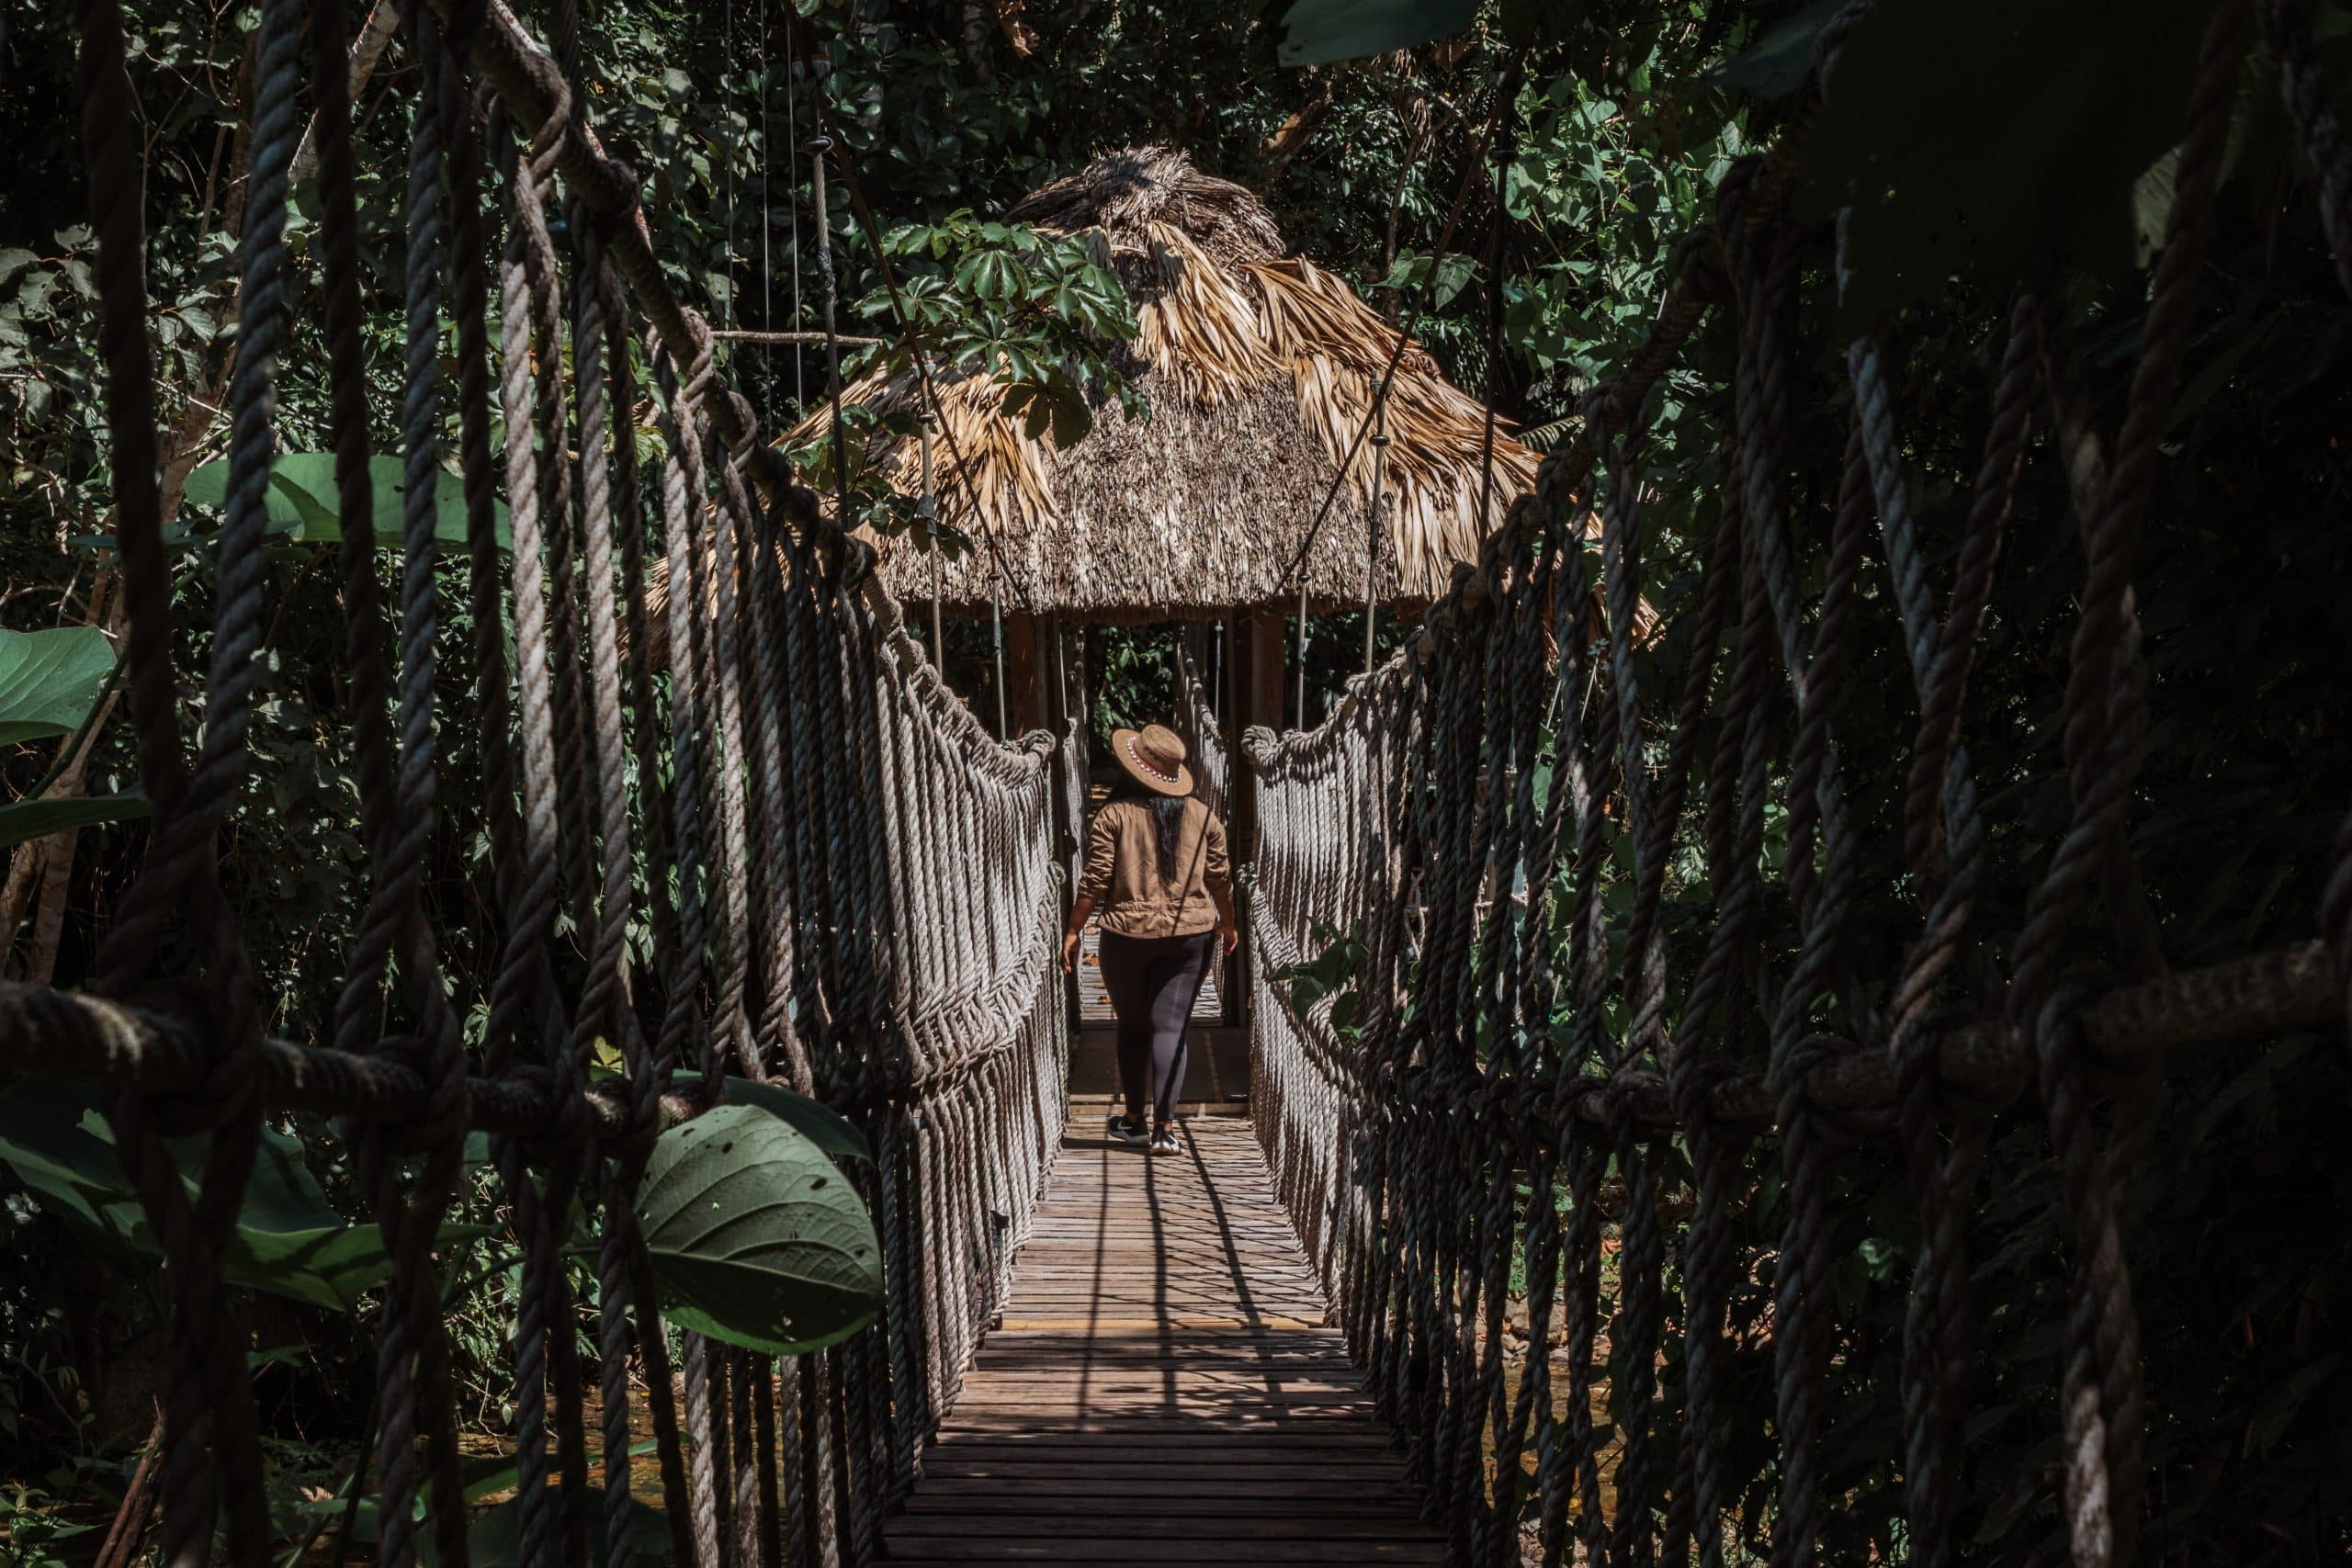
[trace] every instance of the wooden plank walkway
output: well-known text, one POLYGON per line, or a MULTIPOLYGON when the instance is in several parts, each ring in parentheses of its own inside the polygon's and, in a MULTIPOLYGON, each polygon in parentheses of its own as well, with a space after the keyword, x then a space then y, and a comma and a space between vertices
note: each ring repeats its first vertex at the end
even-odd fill
POLYGON ((887 1526, 890 1561, 911 1565, 1014 1561, 1100 1563, 1444 1563, 1442 1540, 1419 1519, 1418 1504, 1336 1331, 1322 1325, 1323 1302, 1270 1182, 1247 1120, 1197 1117, 1185 1122, 1182 1153, 1155 1157, 1108 1140, 1093 1112, 1073 1121, 1000 1327, 990 1333, 907 1509, 887 1526))

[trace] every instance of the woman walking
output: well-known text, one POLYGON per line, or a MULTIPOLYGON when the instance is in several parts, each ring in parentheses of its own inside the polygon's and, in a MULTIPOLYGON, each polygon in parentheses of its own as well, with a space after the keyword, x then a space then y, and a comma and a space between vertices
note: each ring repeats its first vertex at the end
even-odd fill
POLYGON ((1110 1134, 1131 1145, 1148 1142, 1153 1154, 1176 1152, 1174 1120, 1187 1059, 1185 1030, 1197 993, 1218 950, 1230 953, 1238 944, 1225 828, 1206 804, 1193 797, 1193 781, 1182 739, 1162 725, 1116 731, 1111 750, 1126 776, 1091 822, 1088 850, 1063 945, 1063 968, 1074 970, 1084 926, 1099 907, 1102 916, 1101 968, 1117 1022, 1117 1057, 1126 1109, 1110 1119, 1110 1134))

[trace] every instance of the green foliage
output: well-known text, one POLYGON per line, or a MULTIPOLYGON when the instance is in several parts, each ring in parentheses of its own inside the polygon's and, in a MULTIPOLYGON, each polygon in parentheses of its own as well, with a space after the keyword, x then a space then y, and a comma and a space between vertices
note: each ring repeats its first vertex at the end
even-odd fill
POLYGON ((1849 35, 1804 175, 1799 215, 1822 219, 1848 208, 1840 333, 1853 337, 1898 306, 1943 297, 1955 276, 1988 290, 2078 270, 2106 280, 2127 275, 2144 254, 2144 204, 2152 199, 2157 223, 2169 203, 2169 184, 2144 190, 2158 161, 2178 138, 2203 20, 2212 7, 2199 0, 1996 0, 1993 3, 1928 2, 1873 9, 1849 35))
MULTIPOLYGON (((134 1280, 151 1281, 162 1254, 133 1188, 116 1156, 113 1132, 87 1085, 31 1077, 13 1082, 0 1097, 0 1156, 21 1182, 72 1224, 106 1259, 134 1280)), ((264 1128, 256 1166, 244 1191, 235 1228, 221 1259, 227 1281, 334 1311, 349 1312, 390 1273, 390 1260, 376 1225, 347 1223, 331 1205, 305 1165, 301 1143, 280 1131, 264 1128)), ((205 1139, 188 1138, 170 1142, 181 1179, 192 1196, 202 1167, 205 1139)), ((481 1236, 485 1227, 449 1223, 439 1233, 443 1246, 481 1236)))
POLYGON ((0 1483, 0 1568, 65 1568, 80 1560, 81 1547, 65 1547, 62 1543, 94 1533, 96 1525, 72 1522, 60 1515, 56 1506, 62 1501, 41 1488, 20 1482, 0 1483))
MULTIPOLYGON (((776 1083, 757 1081, 730 1075, 724 1079, 727 1102, 755 1106, 778 1118, 831 1158, 870 1160, 873 1156, 864 1135, 847 1119, 819 1101, 776 1083)), ((683 1088, 699 1084, 702 1075, 688 1068, 673 1073, 673 1082, 683 1088)))
POLYGON ((663 1134, 647 1168, 636 1207, 671 1321, 732 1345, 788 1355, 834 1343, 871 1322, 882 1301, 882 1258, 870 1218, 857 1191, 813 1141, 761 1105, 724 1105, 663 1134))
POLYGON ((128 791, 118 794, 94 796, 46 797, 0 804, 0 849, 59 832, 146 818, 152 806, 141 791, 128 791))
MULTIPOLYGON (((631 1496, 617 1563, 612 1557, 605 1528, 605 1488, 593 1482, 588 1489, 590 1517, 598 1523, 588 1532, 589 1562, 597 1568, 652 1568, 664 1562, 672 1540, 667 1514, 631 1496)), ((473 1516, 467 1529, 467 1556, 471 1568, 519 1568, 521 1498, 510 1496, 473 1516)), ((348 1506, 351 1513, 350 1542, 362 1548, 380 1545, 383 1520, 377 1498, 363 1495, 353 1508, 345 1495, 304 1498, 290 1510, 295 1519, 310 1521, 306 1530, 317 1530, 321 1525, 336 1529, 348 1506)), ((516 1489, 520 1472, 514 1463, 494 1460, 470 1461, 465 1468, 465 1499, 469 1506, 516 1489)), ((429 1531, 418 1539, 420 1562, 435 1561, 429 1531)), ((656 1446, 650 1438, 629 1447, 632 1458, 653 1452, 656 1446)), ((592 1450, 585 1457, 591 1473, 600 1472, 603 1453, 592 1450)), ((415 1517, 422 1523, 428 1516, 424 1494, 416 1497, 415 1517)))
POLYGON ((1334 1034, 1344 1040, 1356 1040, 1363 1032, 1365 998, 1360 988, 1363 966, 1371 953, 1361 934, 1340 931, 1319 920, 1313 925, 1312 937, 1320 949, 1314 958, 1275 970, 1274 976, 1289 985, 1292 1005, 1303 1014, 1329 998, 1328 1023, 1334 1034))
POLYGON ((11 746, 44 737, 69 735, 81 728, 99 699, 116 663, 112 646, 103 629, 84 625, 28 633, 0 629, 0 746, 11 746))
MULTIPOLYGON (((342 538, 334 456, 332 452, 291 452, 274 457, 265 502, 269 534, 308 543, 336 543, 342 538)), ((369 457, 373 533, 378 547, 397 551, 401 547, 404 528, 405 468, 401 457, 379 455, 369 457)), ((467 514, 461 482, 457 475, 444 469, 436 475, 435 536, 446 546, 463 546, 467 539, 467 514)), ((220 460, 196 467, 188 475, 184 499, 190 503, 217 509, 224 505, 229 465, 220 460)), ((511 548, 511 528, 504 502, 493 502, 494 529, 501 547, 511 548)))
MULTIPOLYGON (((1138 330, 1131 308, 1114 276, 1094 263, 1081 240, 976 217, 961 209, 933 222, 899 226, 881 236, 892 281, 877 284, 854 309, 889 341, 855 367, 911 382, 917 364, 927 367, 935 383, 980 375, 1003 385, 1005 410, 1023 420, 1026 435, 1066 448, 1091 429, 1094 405, 1114 397, 1132 414, 1142 416, 1145 405, 1112 356, 1138 330)), ((857 520, 885 534, 907 533, 922 547, 943 547, 953 557, 969 552, 970 541, 868 469, 860 453, 844 452, 857 520)), ((831 423, 825 421, 790 450, 808 483, 830 491, 836 483, 831 423)), ((843 430, 854 437, 881 425, 907 434, 927 410, 884 416, 864 408, 843 411, 843 430)), ((936 459, 944 466, 950 454, 944 436, 936 459)))
MULTIPOLYGON (((591 1568, 656 1568, 666 1561, 673 1542, 668 1514, 630 1496, 617 1557, 614 1552, 606 1529, 605 1490, 601 1484, 588 1487, 590 1517, 597 1523, 588 1533, 591 1568)), ((471 1522, 467 1532, 467 1553, 471 1568, 521 1568, 521 1501, 517 1497, 489 1509, 471 1522)))
POLYGON ((1169 626, 1135 628, 1113 626, 1089 629, 1085 664, 1092 696, 1090 715, 1095 755, 1107 756, 1112 735, 1120 728, 1139 728, 1153 722, 1167 723, 1173 717, 1177 691, 1175 639, 1169 626))
POLYGON ((1469 26, 1480 8, 1479 0, 1295 0, 1282 18, 1284 30, 1278 55, 1284 65, 1302 66, 1381 54, 1426 43, 1458 33, 1469 26))

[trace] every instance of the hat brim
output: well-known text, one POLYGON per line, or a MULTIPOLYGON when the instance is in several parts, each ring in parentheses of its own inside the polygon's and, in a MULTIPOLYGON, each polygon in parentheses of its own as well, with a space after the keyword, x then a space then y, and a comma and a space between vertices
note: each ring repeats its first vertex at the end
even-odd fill
POLYGON ((1124 728, 1115 731, 1111 743, 1114 760, 1136 782, 1152 792, 1172 796, 1188 796, 1193 793, 1195 779, 1188 765, 1180 763, 1172 780, 1153 771, 1141 759, 1136 750, 1139 731, 1124 728))

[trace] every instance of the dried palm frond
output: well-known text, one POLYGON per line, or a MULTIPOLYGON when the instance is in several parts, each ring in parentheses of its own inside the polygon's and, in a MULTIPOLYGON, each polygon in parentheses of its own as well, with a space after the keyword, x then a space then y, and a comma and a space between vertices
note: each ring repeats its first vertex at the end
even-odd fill
POLYGON ((1149 370, 1184 400, 1207 409, 1264 384, 1279 373, 1279 362, 1269 353, 1264 332, 1250 298, 1180 230, 1157 222, 1148 225, 1150 289, 1136 310, 1140 329, 1136 348, 1149 370))
MULTIPOLYGON (((1445 591, 1457 564, 1476 558, 1481 535, 1532 488, 1540 457, 1498 427, 1487 468, 1485 408, 1445 380, 1420 344, 1405 344, 1389 393, 1377 536, 1372 525, 1369 444, 1360 440, 1378 378, 1397 351, 1398 335, 1339 277, 1283 251, 1281 235, 1257 197, 1164 147, 1114 152, 1024 198, 1007 216, 1080 238, 1129 294, 1141 331, 1130 352, 1149 418, 1132 417, 1114 400, 1096 409, 1092 431, 1066 451, 1028 438, 994 378, 974 370, 937 378, 944 428, 933 446, 933 487, 943 519, 990 545, 941 569, 930 554, 884 541, 883 578, 901 597, 977 607, 991 597, 1088 615, 1188 615, 1293 600, 1298 584, 1285 575, 1321 514, 1303 570, 1309 600, 1322 604, 1425 603, 1445 591)), ((862 460, 909 494, 922 484, 918 439, 878 424, 863 438, 862 460)), ((884 415, 918 410, 922 391, 911 374, 870 375, 844 389, 843 400, 884 415)), ((786 435, 788 443, 821 436, 827 415, 818 412, 786 435)))
POLYGON ((1156 221, 1181 230, 1224 265, 1279 256, 1284 249, 1281 234, 1261 202, 1243 186, 1202 173, 1183 152, 1161 146, 1140 146, 1103 154, 1079 172, 1050 183, 1023 199, 1006 214, 1008 220, 1070 233, 1096 225, 1115 235, 1136 235, 1156 221))

